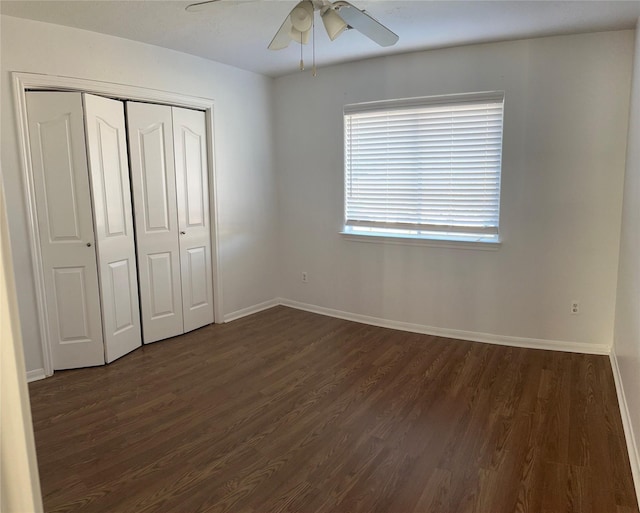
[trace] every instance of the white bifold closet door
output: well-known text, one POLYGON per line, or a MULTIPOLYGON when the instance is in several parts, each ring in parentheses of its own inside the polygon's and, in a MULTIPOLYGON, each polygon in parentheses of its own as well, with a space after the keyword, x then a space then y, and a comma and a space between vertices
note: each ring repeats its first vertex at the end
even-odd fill
POLYGON ((182 286, 184 329, 186 332, 214 322, 213 305, 209 197, 206 134, 206 125, 204 112, 172 107, 178 216, 182 286))
POLYGON ((133 222, 123 102, 87 94, 83 94, 85 113, 85 122, 92 193, 97 255, 101 295, 103 329, 105 345, 105 360, 110 362, 141 346, 141 327, 140 322, 133 222))
POLYGON ((27 92, 26 97, 33 178, 37 210, 37 220, 44 282, 47 317, 47 331, 51 349, 54 369, 66 369, 105 364, 101 313, 90 188, 86 155, 82 98, 80 93, 54 92, 27 92))
POLYGON ((123 102, 74 92, 28 92, 27 97, 27 111, 39 234, 47 311, 48 330, 54 370, 100 365, 114 360, 141 345, 141 335, 129 175, 126 146, 123 102))
POLYGON ((184 333, 183 321, 178 220, 176 197, 172 118, 171 106, 132 102, 127 102, 127 116, 134 202, 140 288, 140 296, 144 342, 149 343, 184 333))
POLYGON ((140 295, 144 342, 149 343, 190 331, 213 322, 213 310, 208 175, 205 116, 203 112, 161 105, 127 102, 127 112, 140 284, 140 295))

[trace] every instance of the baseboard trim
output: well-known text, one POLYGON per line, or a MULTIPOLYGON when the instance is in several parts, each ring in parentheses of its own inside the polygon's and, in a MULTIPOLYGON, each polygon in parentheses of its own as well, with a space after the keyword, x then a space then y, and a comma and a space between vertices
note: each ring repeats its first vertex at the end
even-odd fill
POLYGON ((26 376, 27 380, 28 383, 46 378, 45 370, 42 368, 38 369, 36 369, 29 371, 26 372, 26 376))
POLYGON ((610 358, 611 364, 619 405, 625 436, 630 463, 636 494, 636 499, 640 504, 640 455, 632 427, 631 418, 629 411, 616 354, 615 351, 611 351, 610 358))
POLYGON ((392 320, 328 308, 283 298, 275 298, 270 300, 229 313, 224 315, 224 322, 230 322, 262 311, 279 305, 346 320, 387 328, 423 334, 508 346, 536 349, 603 355, 609 355, 612 349, 606 344, 590 344, 571 341, 565 341, 509 336, 436 327, 425 325, 392 320))
POLYGON ((391 320, 343 311, 300 302, 279 297, 278 304, 293 308, 356 322, 382 327, 417 333, 493 344, 526 348, 604 355, 609 355, 610 347, 605 344, 590 344, 568 341, 560 341, 499 335, 436 327, 391 320))
POLYGON ((278 298, 275 298, 270 300, 238 310, 224 315, 224 322, 230 322, 252 314, 254 314, 273 307, 277 306, 281 304, 278 298))

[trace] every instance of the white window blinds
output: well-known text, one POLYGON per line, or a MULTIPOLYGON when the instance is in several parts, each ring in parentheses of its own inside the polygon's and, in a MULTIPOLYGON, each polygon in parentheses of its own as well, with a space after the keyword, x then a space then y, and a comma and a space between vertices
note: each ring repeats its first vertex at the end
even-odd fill
POLYGON ((345 214, 347 227, 362 227, 367 230, 402 231, 417 233, 441 232, 485 236, 498 234, 504 93, 480 93, 471 95, 459 95, 354 105, 345 107, 345 214))

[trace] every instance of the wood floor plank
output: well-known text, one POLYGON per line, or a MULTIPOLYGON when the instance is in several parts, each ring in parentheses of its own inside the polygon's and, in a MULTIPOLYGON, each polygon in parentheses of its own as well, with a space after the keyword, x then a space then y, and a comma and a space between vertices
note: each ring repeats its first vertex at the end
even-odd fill
POLYGON ((134 513, 271 513, 290 512, 445 513, 638 512, 613 380, 608 357, 514 348, 401 332, 278 307, 227 324, 210 326, 188 334, 145 346, 105 367, 58 372, 51 378, 30 384, 32 411, 45 509, 49 512, 134 513))

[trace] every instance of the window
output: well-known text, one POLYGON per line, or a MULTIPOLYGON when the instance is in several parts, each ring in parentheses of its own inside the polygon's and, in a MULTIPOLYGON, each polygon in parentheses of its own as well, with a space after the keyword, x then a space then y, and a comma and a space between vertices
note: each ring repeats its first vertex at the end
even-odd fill
POLYGON ((492 92, 376 102, 346 106, 344 110, 345 146, 345 228, 343 233, 395 237, 491 242, 499 242, 499 215, 504 93, 492 92))

